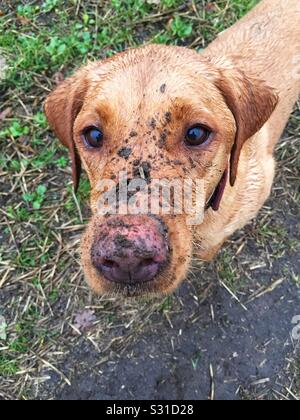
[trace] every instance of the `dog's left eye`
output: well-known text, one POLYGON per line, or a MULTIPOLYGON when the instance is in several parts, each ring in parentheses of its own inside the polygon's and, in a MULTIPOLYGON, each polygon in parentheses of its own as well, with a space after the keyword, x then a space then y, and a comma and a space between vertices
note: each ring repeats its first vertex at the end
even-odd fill
POLYGON ((94 148, 98 148, 102 146, 103 142, 103 135, 102 131, 95 127, 93 127, 86 129, 83 133, 83 137, 85 142, 87 145, 88 146, 94 148))
POLYGON ((185 143, 189 146, 198 146, 204 144, 209 138, 212 132, 207 127, 200 125, 196 125, 189 129, 186 134, 185 139, 185 143))

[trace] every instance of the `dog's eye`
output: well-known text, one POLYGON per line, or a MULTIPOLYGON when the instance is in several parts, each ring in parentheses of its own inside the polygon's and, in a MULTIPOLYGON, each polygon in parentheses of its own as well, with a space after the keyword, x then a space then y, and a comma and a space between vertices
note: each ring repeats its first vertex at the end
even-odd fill
POLYGON ((201 125, 197 125, 195 126, 194 126, 188 130, 185 137, 185 141, 188 146, 198 146, 204 144, 209 138, 211 134, 211 131, 206 127, 201 125))
POLYGON ((83 132, 83 136, 84 140, 87 145, 88 146, 94 148, 99 148, 102 146, 103 142, 103 135, 102 131, 97 128, 93 127, 90 127, 83 132))

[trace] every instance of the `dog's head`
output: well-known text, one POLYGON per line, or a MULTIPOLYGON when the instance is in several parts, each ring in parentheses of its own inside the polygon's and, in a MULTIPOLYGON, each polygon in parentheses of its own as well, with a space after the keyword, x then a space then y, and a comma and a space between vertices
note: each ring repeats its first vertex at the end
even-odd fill
POLYGON ((70 151, 75 189, 78 184, 82 164, 89 175, 91 186, 91 206, 93 215, 82 241, 82 261, 87 280, 96 293, 115 292, 131 295, 172 291, 186 277, 193 252, 193 227, 186 206, 182 206, 183 211, 179 211, 175 200, 181 195, 181 204, 185 201, 186 191, 177 190, 176 180, 186 186, 185 180, 200 180, 201 189, 196 191, 190 189, 192 205, 199 199, 202 207, 195 212, 216 211, 220 204, 228 171, 230 185, 234 185, 238 172, 238 163, 243 144, 261 128, 268 119, 276 106, 277 98, 273 91, 262 82, 248 77, 237 69, 218 66, 195 52, 184 48, 153 45, 118 54, 111 59, 87 65, 60 85, 47 99, 45 109, 50 124, 57 136, 70 151), (157 185, 168 181, 172 184, 169 193, 168 212, 157 185), (100 212, 111 196, 117 197, 116 214, 100 212), (122 202, 118 193, 128 187, 130 191, 122 202), (147 211, 129 211, 130 206, 141 209, 141 201, 146 205, 147 211), (157 191, 156 202, 149 198, 149 190, 157 191))

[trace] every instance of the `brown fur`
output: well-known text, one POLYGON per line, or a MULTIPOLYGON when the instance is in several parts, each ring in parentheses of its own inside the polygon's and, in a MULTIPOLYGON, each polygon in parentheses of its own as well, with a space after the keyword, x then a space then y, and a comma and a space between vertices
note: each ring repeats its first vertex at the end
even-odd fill
POLYGON ((98 183, 103 177, 112 179, 123 169, 133 174, 137 161, 151 166, 151 178, 170 179, 191 177, 205 179, 205 201, 211 197, 230 161, 230 176, 219 211, 207 210, 203 224, 194 229, 186 224, 186 215, 164 217, 163 222, 168 226, 171 249, 170 263, 165 271, 143 290, 135 289, 132 293, 170 293, 185 278, 194 253, 202 260, 210 260, 229 236, 255 216, 269 195, 274 177, 273 148, 282 132, 300 89, 299 79, 292 78, 290 73, 294 70, 293 58, 299 51, 300 30, 298 25, 300 9, 298 0, 285 1, 281 0, 265 0, 243 19, 223 34, 209 46, 203 56, 186 48, 152 45, 124 52, 104 61, 90 64, 77 72, 74 76, 61 84, 46 100, 46 113, 50 124, 61 141, 69 148, 72 159, 74 184, 78 184, 81 162, 88 174, 91 184, 91 206, 94 214, 82 240, 82 263, 90 286, 99 294, 113 290, 108 281, 101 277, 91 263, 90 252, 95 232, 104 219, 97 215, 98 183), (187 148, 183 142, 185 130, 194 123, 201 123, 213 128, 214 139, 199 150, 187 148), (87 150, 81 139, 82 130, 91 125, 98 125, 104 132, 104 144, 101 150, 87 150), (124 159, 124 147, 127 153, 124 159))

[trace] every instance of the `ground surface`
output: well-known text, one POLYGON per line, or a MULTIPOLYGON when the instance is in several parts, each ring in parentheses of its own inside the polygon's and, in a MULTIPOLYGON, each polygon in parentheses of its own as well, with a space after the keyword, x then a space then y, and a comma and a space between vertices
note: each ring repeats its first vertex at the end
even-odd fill
POLYGON ((168 0, 152 5, 140 0, 86 1, 64 2, 64 8, 58 0, 22 2, 4 0, 0 7, 0 67, 6 62, 6 69, 0 73, 0 287, 0 399, 38 399, 173 398, 262 399, 266 398, 295 399, 300 396, 298 344, 293 337, 293 318, 300 314, 299 210, 300 206, 299 107, 296 108, 277 150, 278 170, 272 197, 261 212, 257 220, 235 235, 212 264, 204 265, 195 263, 194 274, 172 297, 153 300, 123 300, 111 297, 97 298, 91 295, 84 282, 78 259, 79 238, 89 214, 88 203, 89 186, 87 180, 82 181, 77 200, 72 192, 67 154, 49 132, 42 110, 43 99, 58 81, 69 74, 82 61, 111 54, 124 48, 146 42, 176 43, 200 49, 218 33, 244 14, 253 2, 241 0, 209 2, 205 1, 187 2, 168 0))

